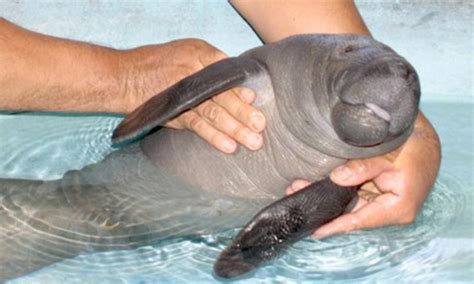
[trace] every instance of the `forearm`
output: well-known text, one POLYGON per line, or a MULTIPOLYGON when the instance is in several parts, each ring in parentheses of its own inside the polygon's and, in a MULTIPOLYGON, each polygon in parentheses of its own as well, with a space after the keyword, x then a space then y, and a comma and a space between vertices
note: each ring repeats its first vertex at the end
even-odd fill
POLYGON ((262 0, 258 1, 248 0, 230 0, 231 3, 239 12, 253 27, 265 42, 274 42, 295 34, 316 33, 341 33, 370 34, 357 10, 352 0, 328 0, 324 1, 306 0, 262 0))
MULTIPOLYGON (((412 144, 416 145, 416 147, 412 147, 405 155, 409 160, 409 157, 423 157, 423 161, 419 165, 418 169, 414 168, 413 171, 419 173, 423 186, 419 188, 426 188, 431 189, 435 181, 439 171, 441 158, 441 146, 440 139, 433 126, 420 110, 415 123, 413 133, 409 139, 415 140, 412 144), (423 168, 423 171, 419 171, 419 168, 423 168)), ((427 189, 426 195, 430 192, 427 189)), ((408 162, 413 164, 413 161, 408 162)))
POLYGON ((103 112, 120 112, 120 101, 121 87, 118 78, 117 69, 118 61, 115 56, 118 51, 93 45, 46 36, 26 30, 0 18, 0 110, 72 111, 103 112))

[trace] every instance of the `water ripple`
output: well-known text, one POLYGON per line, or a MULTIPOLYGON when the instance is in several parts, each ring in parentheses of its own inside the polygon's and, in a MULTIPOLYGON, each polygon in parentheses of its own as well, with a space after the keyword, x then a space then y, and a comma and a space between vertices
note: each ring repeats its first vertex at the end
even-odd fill
MULTIPOLYGON (((455 259, 462 259, 461 263, 474 263, 472 240, 460 237, 456 239, 446 235, 460 218, 455 217, 463 210, 466 186, 453 177, 442 174, 414 224, 403 228, 395 227, 357 232, 320 241, 304 240, 296 244, 281 258, 257 271, 251 278, 241 280, 237 283, 321 283, 328 282, 332 283, 359 282, 399 282, 401 278, 406 282, 418 283, 446 279, 456 279, 457 275, 446 275, 447 271, 460 271, 448 268, 460 266, 455 259)), ((217 282, 212 275, 212 266, 218 254, 238 231, 232 230, 218 234, 189 239, 177 239, 133 250, 84 254, 52 265, 11 282, 16 283, 185 283, 197 282, 212 283, 217 282)), ((66 170, 77 169, 101 159, 110 151, 110 134, 120 120, 113 117, 89 116, 85 117, 51 116, 31 114, 13 115, 0 115, 0 150, 0 176, 40 179, 60 178, 66 170)), ((467 273, 472 273, 472 267, 467 267, 467 273)))
MULTIPOLYGON (((403 228, 394 226, 376 230, 362 231, 318 241, 308 239, 299 242, 289 249, 287 253, 273 263, 262 268, 249 278, 236 282, 241 283, 311 283, 316 281, 320 283, 344 283, 356 281, 364 283, 383 281, 393 282, 402 280, 408 282, 422 282, 439 280, 441 276, 438 272, 447 262, 445 245, 453 246, 450 240, 442 237, 456 221, 456 216, 463 208, 462 185, 454 177, 442 176, 436 184, 417 220, 411 225, 403 228)), ((231 230, 219 234, 190 239, 170 240, 159 244, 128 251, 118 251, 89 254, 66 260, 11 282, 12 283, 60 283, 67 279, 67 283, 142 283, 211 283, 218 282, 212 275, 212 266, 218 254, 235 234, 237 230, 231 230)), ((457 250, 450 253, 456 254, 457 250)))
POLYGON ((60 178, 68 169, 79 169, 86 165, 100 160, 111 151, 110 144, 110 137, 112 131, 120 120, 114 117, 92 116, 75 117, 71 116, 51 116, 39 114, 23 114, 21 115, 0 115, 0 131, 2 138, 0 142, 0 176, 12 178, 49 179, 60 178))
POLYGON ((412 225, 403 228, 395 226, 375 230, 361 231, 320 241, 306 240, 297 244, 280 260, 274 265, 279 266, 276 273, 294 278, 300 273, 304 273, 304 280, 346 281, 350 275, 350 280, 367 281, 395 279, 407 279, 400 275, 407 266, 407 261, 418 267, 423 264, 424 274, 429 273, 433 264, 438 262, 438 252, 442 252, 445 248, 439 247, 434 249, 429 256, 419 254, 423 249, 429 246, 431 242, 449 230, 458 214, 462 209, 462 195, 459 194, 461 186, 454 178, 445 176, 440 178, 417 219, 412 225))

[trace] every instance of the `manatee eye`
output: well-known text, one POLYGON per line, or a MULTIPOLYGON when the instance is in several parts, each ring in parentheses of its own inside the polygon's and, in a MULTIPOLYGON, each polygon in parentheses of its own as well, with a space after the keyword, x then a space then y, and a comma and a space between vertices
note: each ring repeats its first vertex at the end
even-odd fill
POLYGON ((344 50, 345 53, 349 53, 354 51, 354 47, 351 45, 347 46, 346 46, 344 50))

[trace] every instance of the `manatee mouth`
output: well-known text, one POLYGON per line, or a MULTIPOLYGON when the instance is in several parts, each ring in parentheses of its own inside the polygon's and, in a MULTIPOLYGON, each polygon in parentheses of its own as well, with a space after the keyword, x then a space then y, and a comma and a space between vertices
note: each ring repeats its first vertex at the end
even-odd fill
POLYGON ((381 107, 375 104, 371 103, 366 103, 365 106, 366 107, 371 110, 378 116, 384 120, 390 123, 391 117, 390 113, 381 107))
POLYGON ((340 102, 333 108, 331 120, 335 131, 342 140, 349 144, 356 146, 373 146, 393 139, 389 132, 391 117, 390 113, 381 107, 372 103, 360 104, 351 104, 340 102))

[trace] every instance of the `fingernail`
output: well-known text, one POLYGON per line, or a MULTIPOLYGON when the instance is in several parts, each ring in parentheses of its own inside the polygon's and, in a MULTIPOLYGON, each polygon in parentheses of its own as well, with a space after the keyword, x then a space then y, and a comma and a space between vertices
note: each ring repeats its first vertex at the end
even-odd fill
POLYGON ((241 98, 246 102, 249 103, 253 102, 253 101, 255 98, 255 94, 253 90, 244 88, 244 89, 241 90, 240 93, 241 98))
POLYGON ((350 178, 352 175, 353 174, 351 170, 347 167, 343 165, 344 166, 340 166, 333 170, 332 173, 333 177, 341 181, 344 181, 350 178))
POLYGON ((258 131, 262 131, 265 126, 265 117, 260 113, 253 113, 250 117, 250 123, 253 130, 258 131))
POLYGON ((263 139, 261 135, 254 133, 249 133, 247 137, 247 143, 249 147, 250 145, 250 149, 255 150, 259 148, 262 144, 262 139, 263 139))
POLYGON ((236 142, 232 140, 227 139, 225 140, 224 140, 222 144, 222 149, 223 147, 224 152, 229 153, 230 153, 234 152, 237 146, 236 142))

